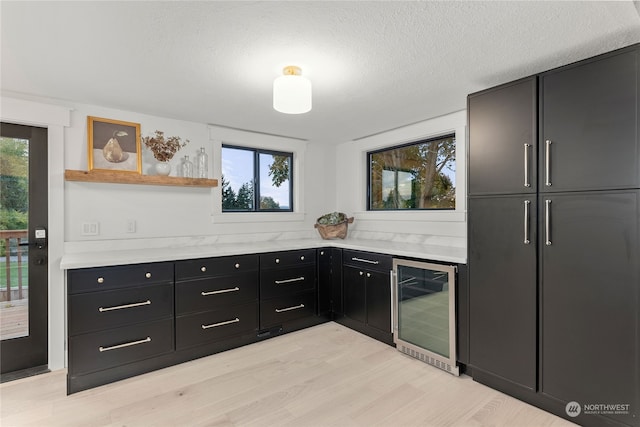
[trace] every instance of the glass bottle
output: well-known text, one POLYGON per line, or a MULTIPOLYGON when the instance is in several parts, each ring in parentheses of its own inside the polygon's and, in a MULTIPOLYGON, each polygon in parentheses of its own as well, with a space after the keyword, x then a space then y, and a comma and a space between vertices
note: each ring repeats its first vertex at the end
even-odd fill
POLYGON ((179 177, 184 177, 184 170, 185 160, 183 157, 181 160, 180 158, 180 163, 177 167, 176 175, 179 177))
POLYGON ((196 178, 208 178, 208 156, 205 151, 204 147, 201 147, 199 153, 198 151, 196 159, 195 168, 196 178))
POLYGON ((189 156, 185 155, 182 166, 182 173, 183 177, 189 178, 193 178, 194 176, 194 164, 189 160, 189 156))

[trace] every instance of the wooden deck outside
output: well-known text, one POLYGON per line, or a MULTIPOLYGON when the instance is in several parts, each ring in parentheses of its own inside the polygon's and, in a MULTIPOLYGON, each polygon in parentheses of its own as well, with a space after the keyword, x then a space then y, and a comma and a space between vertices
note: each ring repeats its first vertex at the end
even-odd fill
POLYGON ((15 338, 28 335, 28 299, 26 299, 0 302, 0 338, 4 340, 5 339, 15 338))
POLYGON ((5 251, 0 259, 4 265, 0 267, 5 278, 4 283, 0 283, 0 339, 9 339, 28 335, 28 278, 26 270, 28 266, 28 249, 19 245, 24 239, 28 238, 28 230, 0 230, 0 239, 4 244, 5 251))

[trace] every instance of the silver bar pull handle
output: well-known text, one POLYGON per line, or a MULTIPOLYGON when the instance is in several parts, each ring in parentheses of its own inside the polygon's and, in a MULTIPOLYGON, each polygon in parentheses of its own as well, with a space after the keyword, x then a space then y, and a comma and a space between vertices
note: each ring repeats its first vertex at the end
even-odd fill
POLYGON ((220 294, 238 291, 241 289, 238 287, 233 287, 235 288, 224 289, 215 291, 211 291, 205 292, 206 291, 201 292, 201 294, 202 296, 206 296, 220 294))
POLYGON ((531 187, 530 181, 529 170, 529 148, 533 145, 525 143, 524 146, 524 187, 531 187))
POLYGON ((240 321, 238 317, 234 319, 230 320, 216 323, 207 325, 201 325, 202 329, 205 330, 211 328, 218 327, 235 323, 237 323, 240 321))
POLYGON ((300 305, 285 308, 281 309, 277 309, 276 307, 275 311, 276 313, 280 313, 289 311, 294 310, 300 309, 305 307, 304 304, 298 304, 300 305))
POLYGON ((276 285, 277 284, 283 284, 295 282, 300 281, 304 281, 306 277, 302 276, 301 277, 291 278, 293 279, 278 280, 274 281, 276 285))
POLYGON ((529 233, 530 211, 530 203, 532 203, 528 200, 524 200, 524 244, 529 246, 530 242, 529 233))
POLYGON ((379 261, 374 261, 360 258, 354 257, 352 257, 352 260, 355 261, 363 262, 371 264, 375 264, 375 265, 379 264, 379 261))
POLYGON ((390 276, 390 284, 391 306, 391 319, 390 324, 392 333, 394 332, 395 322, 395 310, 394 306, 398 305, 396 300, 395 293, 395 289, 394 270, 390 270, 389 274, 390 276))
POLYGON ((546 140, 545 143, 546 147, 545 154, 545 185, 549 187, 552 185, 551 180, 551 172, 550 168, 551 154, 551 147, 552 141, 550 140, 546 140))
POLYGON ((145 343, 151 342, 151 337, 147 337, 144 339, 130 342, 112 346, 108 347, 104 347, 100 346, 98 351, 102 352, 114 350, 118 349, 137 345, 145 343))
POLYGON ((552 245, 550 225, 551 225, 550 210, 551 200, 546 200, 545 203, 545 236, 545 244, 548 246, 552 245))
POLYGON ((151 300, 147 300, 147 301, 116 306, 108 307, 99 307, 98 310, 100 312, 106 312, 116 310, 131 308, 149 305, 151 304, 151 300))

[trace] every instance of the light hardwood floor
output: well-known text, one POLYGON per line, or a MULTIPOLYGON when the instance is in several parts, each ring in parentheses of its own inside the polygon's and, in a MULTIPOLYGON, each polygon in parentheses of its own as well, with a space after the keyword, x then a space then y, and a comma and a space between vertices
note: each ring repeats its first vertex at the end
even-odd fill
POLYGON ((322 325, 75 394, 66 397, 65 370, 0 384, 1 426, 10 426, 349 426, 567 426, 573 424, 475 382, 467 376, 455 377, 402 354, 392 348, 335 323, 322 325))

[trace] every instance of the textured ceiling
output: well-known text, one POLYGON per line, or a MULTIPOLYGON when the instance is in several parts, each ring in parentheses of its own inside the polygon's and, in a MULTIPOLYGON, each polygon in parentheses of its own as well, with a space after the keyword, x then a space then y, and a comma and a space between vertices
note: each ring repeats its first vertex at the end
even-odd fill
POLYGON ((465 108, 466 94, 640 41, 640 18, 636 2, 525 2, 283 1, 63 2, 1 1, 1 88, 4 95, 36 96, 104 106, 173 118, 289 136, 327 144, 354 139, 465 108), (289 64, 301 66, 305 75, 313 82, 313 111, 303 115, 285 115, 272 110, 271 92, 273 79, 289 64))

